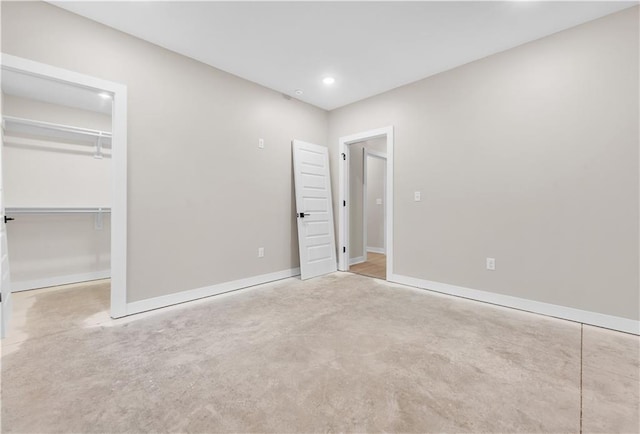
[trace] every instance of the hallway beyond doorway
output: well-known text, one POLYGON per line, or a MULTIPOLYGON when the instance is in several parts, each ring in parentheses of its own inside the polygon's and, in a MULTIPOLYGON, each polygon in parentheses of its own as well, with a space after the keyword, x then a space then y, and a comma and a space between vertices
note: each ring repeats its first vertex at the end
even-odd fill
POLYGON ((349 266, 349 271, 358 274, 379 279, 386 280, 386 254, 367 252, 367 261, 357 264, 349 266))

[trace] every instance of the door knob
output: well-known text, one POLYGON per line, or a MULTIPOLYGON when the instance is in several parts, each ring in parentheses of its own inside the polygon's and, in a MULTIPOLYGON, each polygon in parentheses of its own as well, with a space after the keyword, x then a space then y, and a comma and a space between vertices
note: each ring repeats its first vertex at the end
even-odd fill
POLYGON ((311 214, 307 213, 298 213, 297 216, 301 218, 305 218, 303 217, 308 216, 311 214))
POLYGON ((12 221, 16 219, 15 218, 7 217, 6 214, 4 217, 4 221, 5 225, 8 221, 12 221))

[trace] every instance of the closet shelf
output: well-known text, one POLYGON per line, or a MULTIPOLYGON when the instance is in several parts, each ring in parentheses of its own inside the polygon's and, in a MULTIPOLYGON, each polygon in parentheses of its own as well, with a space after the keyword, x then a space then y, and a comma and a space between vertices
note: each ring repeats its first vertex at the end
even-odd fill
POLYGON ((18 132, 39 135, 43 135, 50 136, 49 132, 53 131, 65 133, 72 135, 81 140, 90 137, 96 138, 100 137, 110 141, 112 134, 108 132, 66 125, 46 122, 9 116, 3 116, 3 127, 6 132, 18 132))
POLYGON ((63 213, 67 214, 72 213, 110 213, 112 208, 104 207, 105 208, 99 207, 5 207, 5 214, 44 214, 63 213))
POLYGON ((59 139, 83 143, 95 147, 95 158, 103 158, 102 148, 111 148, 112 133, 108 132, 78 127, 10 116, 4 116, 2 119, 2 127, 6 134, 19 134, 33 136, 48 139, 59 139))

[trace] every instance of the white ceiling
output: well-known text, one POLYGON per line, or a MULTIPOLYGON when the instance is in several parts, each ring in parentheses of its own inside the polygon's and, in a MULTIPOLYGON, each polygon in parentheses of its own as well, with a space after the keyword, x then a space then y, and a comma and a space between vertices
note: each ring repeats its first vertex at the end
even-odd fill
POLYGON ((594 19, 634 5, 639 2, 590 1, 582 2, 517 1, 505 2, 180 2, 127 2, 53 1, 58 6, 236 75, 326 109, 333 109, 594 19), (330 87, 322 84, 321 79, 328 75, 335 77, 336 83, 330 87), (305 92, 297 97, 295 89, 305 92))
POLYGON ((1 86, 3 94, 22 97, 38 101, 102 113, 111 115, 111 99, 101 97, 96 91, 55 81, 42 78, 18 72, 3 69, 1 73, 1 86))

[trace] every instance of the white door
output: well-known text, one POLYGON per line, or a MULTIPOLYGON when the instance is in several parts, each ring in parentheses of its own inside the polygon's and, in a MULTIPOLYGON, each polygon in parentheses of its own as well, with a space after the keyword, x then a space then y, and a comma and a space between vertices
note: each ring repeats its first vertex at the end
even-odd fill
POLYGON ((7 245, 7 236, 4 203, 4 194, 2 180, 3 175, 2 170, 4 162, 2 152, 4 145, 4 136, 3 131, 0 134, 0 298, 0 337, 4 338, 7 332, 11 313, 11 296, 9 276, 9 261, 7 245))
POLYGON ((298 232, 301 276, 302 280, 333 272, 337 270, 330 174, 329 169, 328 148, 321 146, 294 140, 293 145, 293 155, 297 226, 298 232))

